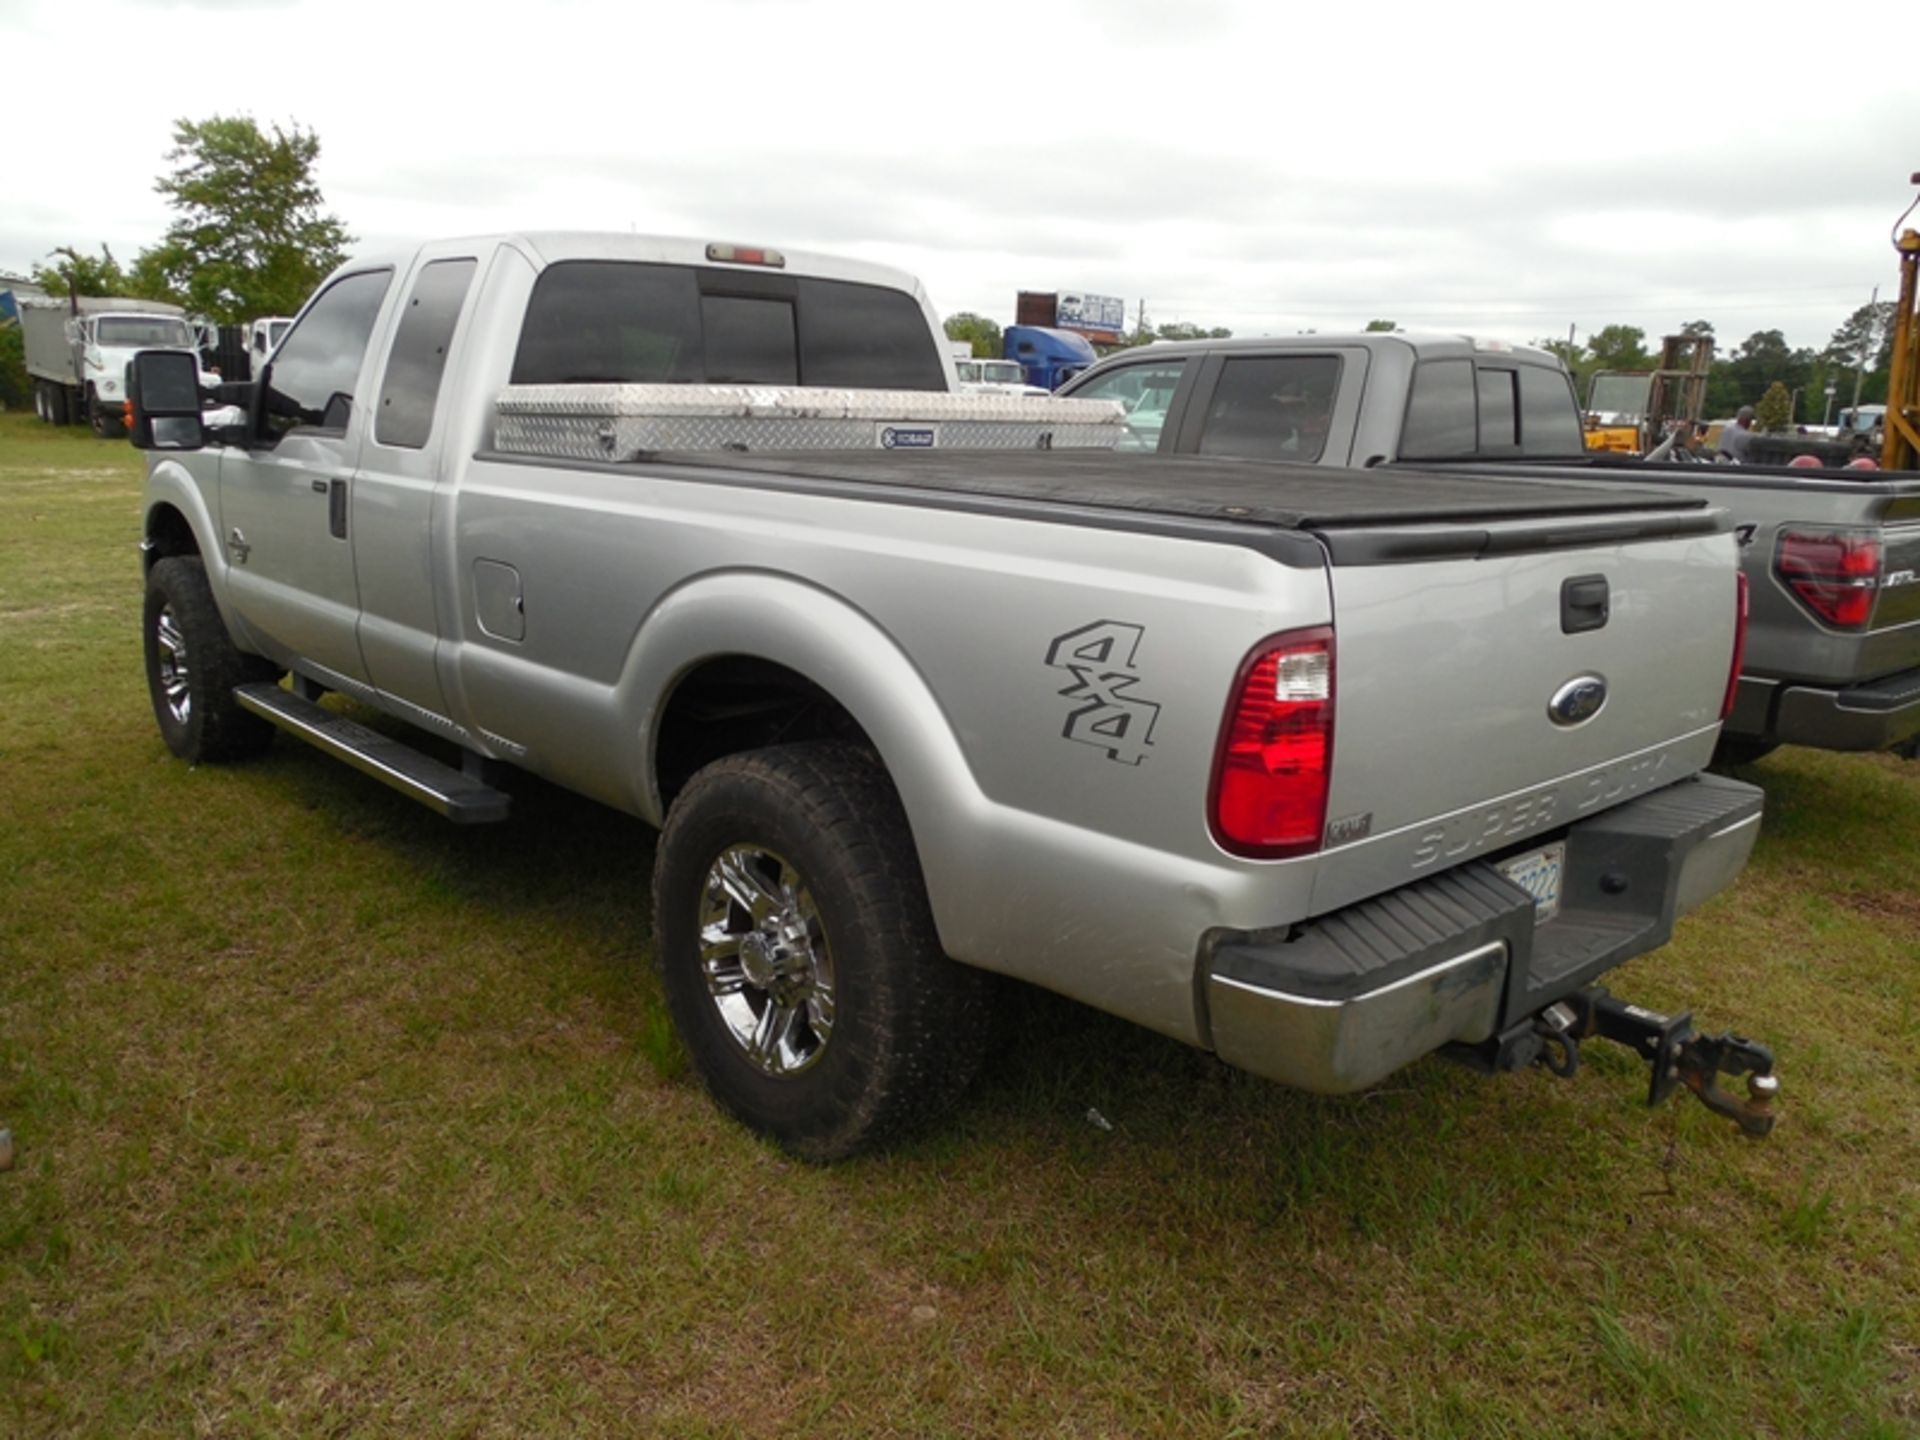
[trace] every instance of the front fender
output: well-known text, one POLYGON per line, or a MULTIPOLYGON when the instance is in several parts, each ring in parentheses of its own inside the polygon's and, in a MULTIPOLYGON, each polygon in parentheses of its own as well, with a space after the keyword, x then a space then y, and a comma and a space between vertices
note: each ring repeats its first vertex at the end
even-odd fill
MULTIPOLYGON (((155 455, 151 460, 143 498, 142 558, 143 576, 157 560, 178 549, 161 541, 167 527, 166 511, 174 512, 185 526, 204 565, 212 596, 228 631, 243 648, 253 649, 245 623, 231 603, 229 581, 230 566, 206 487, 180 459, 170 455, 155 455)), ((208 455, 203 462, 211 469, 217 466, 217 459, 208 455)))

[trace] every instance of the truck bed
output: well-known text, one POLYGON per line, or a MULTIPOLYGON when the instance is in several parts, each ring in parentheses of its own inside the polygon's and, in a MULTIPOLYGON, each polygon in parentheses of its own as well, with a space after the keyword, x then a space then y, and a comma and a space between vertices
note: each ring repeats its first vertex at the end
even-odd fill
POLYGON ((1039 505, 1278 531, 1310 531, 1335 546, 1335 560, 1384 559, 1478 551, 1493 543, 1489 526, 1523 525, 1531 544, 1544 543, 1538 527, 1524 522, 1579 521, 1580 538, 1593 541, 1610 517, 1626 522, 1608 539, 1706 533, 1722 527, 1705 498, 1662 492, 1486 477, 1398 467, 1357 472, 1289 462, 1083 452, 936 452, 915 454, 805 451, 662 455, 656 465, 698 471, 703 480, 914 503, 963 502, 968 508, 1039 505), (1374 531, 1369 545, 1338 544, 1342 532, 1374 531), (1380 545, 1381 529, 1402 533, 1400 545, 1380 545), (1422 526, 1445 527, 1446 533, 1404 534, 1422 526))

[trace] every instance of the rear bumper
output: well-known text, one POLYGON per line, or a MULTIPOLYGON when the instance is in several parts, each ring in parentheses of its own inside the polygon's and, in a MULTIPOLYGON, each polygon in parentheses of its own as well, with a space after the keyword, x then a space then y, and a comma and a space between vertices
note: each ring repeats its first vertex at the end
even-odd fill
MULTIPOLYGON (((1758 833, 1763 797, 1756 786, 1703 774, 1576 824, 1568 830, 1561 912, 1551 921, 1536 925, 1532 899, 1488 861, 1476 861, 1283 932, 1214 932, 1203 954, 1204 987, 1214 1050, 1235 1066, 1314 1092, 1341 1093, 1361 1089, 1451 1042, 1481 1042, 1627 960, 1666 943, 1676 920, 1726 887, 1744 866, 1758 833)), ((1533 849, 1554 837, 1539 837, 1520 848, 1533 849)))
POLYGON ((1920 668, 1849 687, 1822 687, 1766 678, 1742 676, 1734 710, 1725 727, 1727 735, 1841 751, 1871 751, 1893 747, 1920 733, 1920 668))

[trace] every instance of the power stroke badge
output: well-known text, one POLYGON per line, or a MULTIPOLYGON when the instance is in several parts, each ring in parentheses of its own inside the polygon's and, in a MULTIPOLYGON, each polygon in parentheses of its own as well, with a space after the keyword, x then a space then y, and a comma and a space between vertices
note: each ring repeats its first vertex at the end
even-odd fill
POLYGON ((1052 639, 1047 655, 1046 666, 1070 674, 1072 683, 1057 693, 1075 703, 1061 734, 1066 739, 1102 748, 1113 761, 1138 766, 1147 756, 1161 706, 1134 693, 1141 679, 1135 663, 1144 627, 1103 619, 1052 639))

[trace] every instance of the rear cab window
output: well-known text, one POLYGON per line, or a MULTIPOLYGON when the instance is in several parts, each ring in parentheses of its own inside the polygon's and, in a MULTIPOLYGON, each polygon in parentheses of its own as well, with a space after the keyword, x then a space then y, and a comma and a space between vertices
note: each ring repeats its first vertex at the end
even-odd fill
POLYGON ((923 309, 913 295, 887 287, 801 276, 745 274, 715 268, 618 261, 558 261, 542 271, 532 290, 511 376, 513 384, 630 383, 729 383, 945 391, 948 378, 923 309))
POLYGON ((1462 357, 1421 361, 1415 366, 1399 450, 1400 459, 1414 461, 1471 457, 1576 456, 1584 452, 1584 440, 1570 379, 1556 368, 1522 363, 1481 363, 1462 357))

